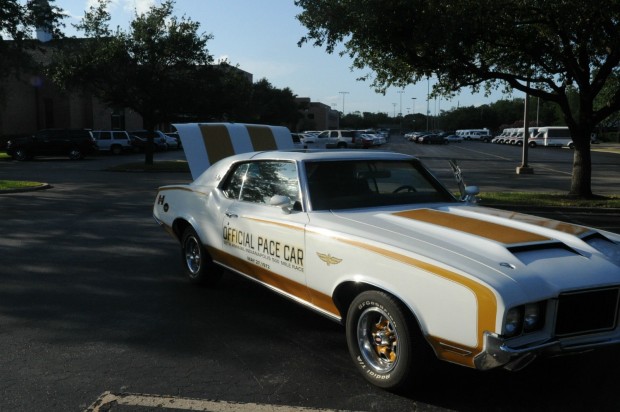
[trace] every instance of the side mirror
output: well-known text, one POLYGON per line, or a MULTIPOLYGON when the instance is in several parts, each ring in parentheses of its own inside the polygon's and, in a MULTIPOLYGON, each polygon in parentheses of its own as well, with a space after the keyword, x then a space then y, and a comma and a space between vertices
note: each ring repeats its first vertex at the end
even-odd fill
POLYGON ((477 195, 481 192, 480 191, 478 186, 466 186, 461 200, 465 201, 467 203, 477 203, 479 199, 478 199, 477 195))
POLYGON ((288 196, 278 195, 274 195, 274 196, 270 198, 269 204, 272 206, 280 207, 285 214, 290 214, 291 212, 291 200, 288 196))

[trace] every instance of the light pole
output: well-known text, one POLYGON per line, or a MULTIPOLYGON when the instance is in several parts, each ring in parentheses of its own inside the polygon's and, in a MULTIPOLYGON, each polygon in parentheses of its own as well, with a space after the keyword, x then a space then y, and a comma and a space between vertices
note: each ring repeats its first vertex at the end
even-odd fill
POLYGON ((400 101, 400 111, 399 116, 402 116, 402 94, 406 91, 402 90, 400 90, 396 92, 399 93, 400 101))
POLYGON ((393 105, 393 117, 397 117, 395 116, 396 114, 395 110, 396 106, 396 103, 392 103, 393 105))
POLYGON ((414 101, 413 102, 412 114, 415 115, 415 111, 416 97, 415 97, 410 98, 414 101))
POLYGON ((342 94, 342 111, 343 117, 345 114, 345 105, 344 107, 345 99, 345 95, 350 93, 347 91, 341 91, 338 93, 342 94))
POLYGON ((430 107, 430 101, 429 103, 430 95, 430 80, 431 79, 427 78, 427 101, 426 120, 426 128, 427 132, 429 129, 429 125, 430 107))

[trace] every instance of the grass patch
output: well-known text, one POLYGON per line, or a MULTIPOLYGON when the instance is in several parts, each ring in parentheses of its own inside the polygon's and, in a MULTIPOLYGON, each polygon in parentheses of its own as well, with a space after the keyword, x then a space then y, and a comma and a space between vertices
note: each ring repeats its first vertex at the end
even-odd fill
POLYGON ((43 183, 38 182, 26 181, 1 180, 0 181, 0 190, 11 190, 31 188, 37 187, 42 185, 43 183))
POLYGON ((185 172, 189 173, 190 171, 187 161, 183 160, 177 160, 175 161, 154 161, 152 165, 147 165, 143 162, 128 163, 109 168, 110 171, 117 171, 154 172, 185 172))
POLYGON ((480 204, 492 206, 495 205, 505 205, 557 207, 605 208, 620 208, 620 196, 616 195, 604 196, 598 196, 592 199, 584 199, 578 198, 564 194, 552 193, 514 192, 485 192, 478 195, 481 199, 480 204))

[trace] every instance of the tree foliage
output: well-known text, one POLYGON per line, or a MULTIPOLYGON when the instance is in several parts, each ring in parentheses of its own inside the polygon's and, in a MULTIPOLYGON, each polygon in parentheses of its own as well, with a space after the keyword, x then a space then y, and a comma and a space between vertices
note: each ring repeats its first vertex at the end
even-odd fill
POLYGON ((22 70, 32 67, 34 63, 29 52, 37 47, 37 42, 32 41, 35 28, 43 29, 57 37, 61 35, 59 30, 62 25, 62 10, 54 6, 52 0, 48 3, 37 1, 29 1, 25 3, 18 0, 1 0, 0 5, 0 79, 12 73, 18 73, 22 70))
POLYGON ((616 0, 600 0, 596 5, 580 0, 360 0, 353 2, 346 0, 296 0, 295 4, 304 9, 297 18, 309 31, 299 44, 310 43, 332 52, 343 46, 342 53, 352 57, 354 67, 370 71, 374 86, 381 90, 391 86, 404 86, 434 76, 439 80, 434 87, 435 94, 450 95, 464 87, 479 89, 503 88, 507 91, 518 90, 558 105, 572 134, 576 148, 570 194, 591 197, 590 135, 596 125, 620 109, 620 86, 609 81, 616 78, 620 61, 620 2, 616 0), (575 91, 576 103, 571 104, 571 90, 575 91))
POLYGON ((247 120, 251 122, 286 126, 294 130, 298 121, 301 116, 298 105, 295 100, 296 96, 290 88, 279 89, 275 87, 266 79, 262 79, 254 83, 250 101, 250 116, 247 120))
MULTIPOLYGON (((173 15, 174 1, 166 0, 159 6, 152 7, 148 12, 135 16, 127 32, 118 28, 113 32, 108 25, 110 18, 107 8, 110 0, 100 0, 97 4, 89 9, 77 28, 85 34, 86 38, 65 42, 48 73, 56 83, 68 89, 77 88, 89 91, 111 107, 129 107, 142 116, 146 130, 152 131, 156 125, 169 120, 204 96, 198 86, 204 85, 205 72, 212 70, 212 57, 206 48, 207 41, 211 39, 211 35, 198 33, 200 24, 185 17, 179 18, 173 15)), ((152 163, 152 151, 147 149, 145 163, 152 163)))

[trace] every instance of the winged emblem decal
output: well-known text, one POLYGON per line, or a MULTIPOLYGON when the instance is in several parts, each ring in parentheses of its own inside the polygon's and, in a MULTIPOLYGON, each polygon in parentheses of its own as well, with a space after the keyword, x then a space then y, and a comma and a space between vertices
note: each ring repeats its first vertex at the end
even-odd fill
POLYGON ((343 260, 342 259, 331 256, 331 254, 327 254, 319 253, 317 251, 317 256, 329 266, 333 264, 334 265, 339 263, 343 260))

